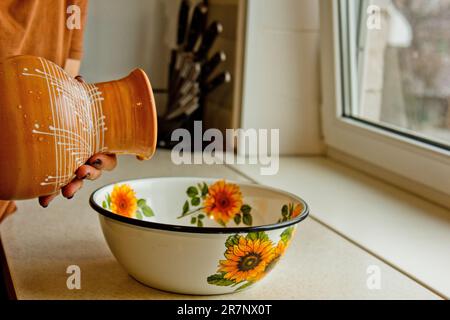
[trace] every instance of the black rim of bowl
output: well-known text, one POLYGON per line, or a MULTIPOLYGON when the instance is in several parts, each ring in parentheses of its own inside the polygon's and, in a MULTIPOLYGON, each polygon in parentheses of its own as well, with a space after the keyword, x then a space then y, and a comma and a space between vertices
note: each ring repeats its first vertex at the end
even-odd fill
POLYGON ((229 228, 225 227, 201 227, 189 226, 166 224, 135 219, 119 215, 105 209, 94 201, 94 195, 99 191, 108 187, 116 184, 136 182, 149 180, 164 179, 170 180, 171 179, 189 179, 210 180, 214 178, 182 177, 177 178, 173 177, 155 177, 151 178, 146 178, 120 181, 113 184, 106 185, 95 190, 91 195, 89 199, 89 204, 95 211, 108 218, 127 224, 148 229, 178 232, 181 233, 206 234, 237 234, 261 232, 286 228, 297 224, 306 219, 309 214, 309 206, 303 199, 291 193, 279 189, 252 183, 246 183, 226 180, 229 182, 238 184, 244 186, 254 187, 278 192, 290 197, 296 201, 303 204, 303 211, 301 215, 291 220, 284 222, 266 225, 242 227, 233 227, 229 228))

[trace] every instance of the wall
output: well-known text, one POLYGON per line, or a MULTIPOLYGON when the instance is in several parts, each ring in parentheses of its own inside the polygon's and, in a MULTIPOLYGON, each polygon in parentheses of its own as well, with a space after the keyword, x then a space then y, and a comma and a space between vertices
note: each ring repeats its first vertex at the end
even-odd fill
POLYGON ((308 154, 317 154, 323 151, 320 126, 320 89, 319 66, 319 0, 248 0, 247 34, 246 53, 244 68, 244 86, 243 109, 241 124, 243 128, 255 128, 280 129, 280 153, 289 155, 308 154))
MULTIPOLYGON (((169 54, 169 48, 173 37, 176 20, 173 20, 176 15, 178 1, 172 0, 90 0, 89 7, 87 25, 85 36, 85 53, 80 73, 88 82, 95 82, 116 79, 126 76, 131 70, 137 67, 143 68, 148 74, 154 88, 167 88, 167 74, 169 54)), ((159 109, 164 102, 157 98, 159 109)))

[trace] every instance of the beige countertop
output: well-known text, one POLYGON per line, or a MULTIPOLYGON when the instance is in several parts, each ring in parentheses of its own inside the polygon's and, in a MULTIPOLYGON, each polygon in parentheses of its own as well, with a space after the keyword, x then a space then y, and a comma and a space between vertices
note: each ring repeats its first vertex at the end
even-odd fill
MULTIPOLYGON (((110 252, 103 238, 96 213, 88 206, 88 197, 93 190, 107 183, 126 179, 161 176, 190 176, 213 177, 246 181, 245 177, 225 166, 173 166, 168 152, 159 151, 153 161, 139 162, 130 157, 121 157, 117 170, 107 174, 99 181, 88 183, 72 200, 58 199, 47 209, 40 208, 36 200, 20 202, 18 212, 6 220, 0 227, 2 243, 15 294, 18 299, 177 299, 204 298, 171 294, 146 287, 132 279, 117 262, 110 252), (78 265, 81 270, 81 290, 69 290, 66 285, 67 276, 66 270, 69 265, 78 265)), ((440 298, 421 285, 315 220, 315 211, 312 207, 312 217, 301 223, 296 237, 283 260, 267 279, 250 290, 231 295, 207 297, 211 299, 436 299, 440 298), (368 276, 367 271, 372 265, 380 269, 381 289, 369 290, 367 284, 368 276)))

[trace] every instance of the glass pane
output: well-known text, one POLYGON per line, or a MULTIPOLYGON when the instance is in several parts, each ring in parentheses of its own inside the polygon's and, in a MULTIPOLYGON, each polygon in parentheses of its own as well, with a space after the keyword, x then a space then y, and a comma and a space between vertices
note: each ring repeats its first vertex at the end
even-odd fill
POLYGON ((416 136, 445 147, 450 146, 450 0, 352 0, 343 2, 341 9, 342 25, 341 30, 347 31, 348 42, 342 52, 346 57, 350 69, 347 81, 352 97, 347 100, 346 116, 356 118, 406 134, 416 136))

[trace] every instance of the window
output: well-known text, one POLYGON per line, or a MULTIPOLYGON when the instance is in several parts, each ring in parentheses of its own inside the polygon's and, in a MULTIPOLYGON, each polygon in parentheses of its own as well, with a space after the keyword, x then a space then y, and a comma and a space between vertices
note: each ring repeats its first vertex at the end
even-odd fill
POLYGON ((427 0, 406 1, 402 0, 378 0, 368 1, 355 0, 341 2, 340 17, 341 32, 349 32, 345 43, 340 43, 346 53, 345 58, 349 59, 349 81, 352 85, 349 93, 355 95, 353 102, 350 98, 343 116, 358 120, 446 149, 450 149, 450 2, 446 0, 431 1, 427 0))
POLYGON ((439 192, 448 198, 450 191, 450 2, 446 0, 338 0, 321 1, 322 52, 323 126, 326 143, 332 148, 358 158, 439 192))

